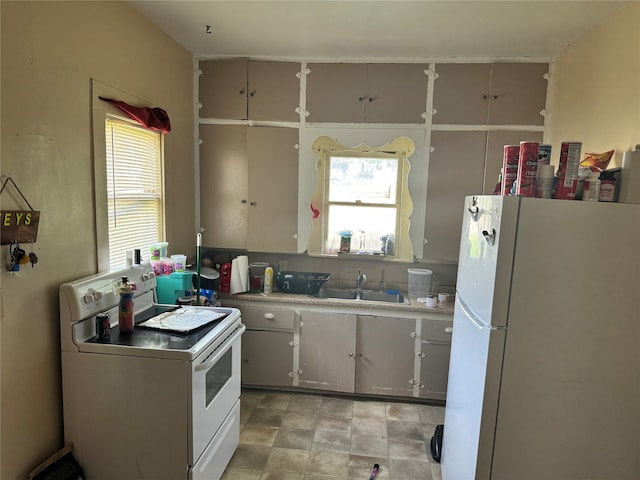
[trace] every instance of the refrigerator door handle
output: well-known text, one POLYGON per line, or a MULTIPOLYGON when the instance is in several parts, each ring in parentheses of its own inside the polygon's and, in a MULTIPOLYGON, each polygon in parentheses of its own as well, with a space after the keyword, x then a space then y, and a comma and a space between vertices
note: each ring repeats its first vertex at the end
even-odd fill
POLYGON ((470 321, 474 325, 479 329, 500 330, 506 330, 506 327, 498 326, 494 326, 483 321, 478 316, 474 314, 471 308, 464 302, 459 294, 456 294, 456 301, 464 314, 470 321))

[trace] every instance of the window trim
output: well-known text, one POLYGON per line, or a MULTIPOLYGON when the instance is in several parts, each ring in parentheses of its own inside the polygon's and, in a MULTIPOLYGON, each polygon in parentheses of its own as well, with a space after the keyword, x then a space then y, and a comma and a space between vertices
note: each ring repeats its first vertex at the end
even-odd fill
MULTIPOLYGON (((362 144, 355 147, 345 147, 335 140, 326 136, 320 136, 313 141, 312 150, 317 154, 317 161, 316 165, 317 177, 316 188, 311 200, 312 209, 318 210, 319 215, 312 219, 312 226, 309 244, 308 255, 316 256, 357 255, 355 254, 329 254, 324 252, 324 246, 328 228, 328 218, 324 213, 328 209, 329 173, 329 165, 331 156, 385 158, 398 158, 400 171, 398 176, 397 199, 399 203, 397 218, 395 248, 394 255, 385 257, 385 260, 391 260, 413 262, 413 248, 409 233, 410 222, 409 218, 413 210, 413 204, 408 187, 410 164, 408 159, 415 150, 415 144, 410 138, 401 136, 386 144, 379 147, 373 147, 362 144)), ((390 207, 397 204, 389 204, 390 207)))
MULTIPOLYGON (((148 104, 152 102, 106 84, 96 79, 91 78, 92 117, 91 121, 92 135, 93 192, 94 196, 93 217, 95 236, 95 264, 97 272, 109 271, 110 267, 109 257, 108 230, 107 186, 106 171, 106 153, 105 120, 107 115, 123 121, 138 124, 123 115, 121 111, 109 103, 101 100, 99 97, 117 98, 130 104, 148 104)), ((166 240, 166 197, 165 166, 164 158, 161 159, 162 176, 163 222, 162 241, 166 240)), ((82 255, 90 255, 89 250, 82 255)))

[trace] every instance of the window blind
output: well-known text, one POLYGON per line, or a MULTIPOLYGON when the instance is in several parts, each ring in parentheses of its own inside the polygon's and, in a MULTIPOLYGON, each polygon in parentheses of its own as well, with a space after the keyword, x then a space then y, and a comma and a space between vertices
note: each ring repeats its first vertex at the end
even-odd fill
POLYGON ((149 245, 162 240, 163 229, 163 193, 162 162, 163 140, 161 133, 143 128, 123 121, 107 117, 105 124, 106 146, 106 162, 108 221, 109 264, 111 270, 125 266, 127 250, 138 248, 147 253, 149 245))

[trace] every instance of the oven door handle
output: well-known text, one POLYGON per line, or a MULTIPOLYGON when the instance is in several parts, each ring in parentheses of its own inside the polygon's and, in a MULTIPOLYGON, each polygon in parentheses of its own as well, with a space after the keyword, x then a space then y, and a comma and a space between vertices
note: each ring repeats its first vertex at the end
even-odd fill
POLYGON ((241 324, 241 328, 236 331, 232 336, 224 340, 224 342, 218 347, 219 349, 213 357, 209 359, 205 362, 194 366, 194 371, 196 372, 204 370, 209 370, 231 346, 236 340, 238 340, 243 333, 247 328, 241 324))

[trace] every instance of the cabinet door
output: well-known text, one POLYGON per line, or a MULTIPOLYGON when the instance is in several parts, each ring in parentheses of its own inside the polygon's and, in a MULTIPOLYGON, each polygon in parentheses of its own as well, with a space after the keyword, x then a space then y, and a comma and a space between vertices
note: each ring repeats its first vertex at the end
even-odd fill
POLYGON ((250 61, 248 68, 248 118, 252 120, 264 120, 298 122, 299 116, 295 109, 299 106, 300 92, 300 80, 296 75, 300 70, 300 64, 294 63, 258 61, 250 61))
POLYGON ((433 131, 431 141, 434 151, 430 153, 429 160, 427 186, 427 198, 425 218, 425 234, 424 259, 444 261, 457 261, 458 257, 464 201, 465 196, 482 193, 486 140, 486 132, 468 131, 433 131))
POLYGON ((438 400, 445 400, 446 396, 448 377, 450 351, 452 332, 452 321, 429 320, 425 319, 422 322, 421 344, 420 387, 419 393, 420 397, 438 400))
POLYGON ((503 165, 504 145, 518 145, 522 141, 533 141, 542 142, 543 136, 543 132, 521 131, 489 131, 487 134, 487 147, 484 178, 484 185, 482 193, 486 195, 492 193, 498 181, 500 171, 503 165))
POLYGON ((293 350, 291 344, 294 334, 286 332, 260 331, 246 330, 242 337, 242 353, 241 378, 244 385, 277 386, 292 386, 293 357, 293 350))
POLYGON ((342 392, 353 393, 355 380, 356 326, 356 316, 352 314, 314 312, 305 311, 300 313, 302 325, 300 329, 299 364, 301 372, 298 381, 300 387, 342 392))
POLYGON ((543 77, 548 71, 548 64, 520 63, 497 63, 492 65, 491 72, 490 97, 488 117, 488 125, 544 125, 544 118, 539 112, 545 108, 547 87, 547 80, 543 77))
POLYGON ((367 64, 367 70, 365 112, 365 122, 370 123, 425 123, 422 115, 426 110, 426 105, 428 78, 424 72, 429 66, 425 64, 367 64))
POLYGON ((249 160, 248 177, 249 200, 248 215, 247 249, 254 252, 297 253, 298 177, 298 152, 295 147, 298 142, 298 129, 267 127, 248 127, 248 156, 249 160))
MULTIPOLYGON (((200 138, 202 142, 200 146, 200 202, 201 224, 204 229, 203 240, 205 245, 223 248, 246 248, 247 222, 247 209, 246 205, 247 193, 247 126, 200 125, 200 138)), ((185 196, 192 193, 184 191, 185 196)))
POLYGON ((383 395, 411 396, 414 388, 410 382, 414 377, 414 368, 415 362, 414 347, 415 341, 412 335, 415 331, 416 320, 390 317, 372 316, 357 316, 356 378, 355 389, 356 393, 383 395))
POLYGON ((487 114, 491 64, 436 64, 435 71, 438 76, 434 83, 433 106, 437 113, 433 116, 433 124, 472 125, 487 125, 487 114))
POLYGON ((198 115, 202 118, 247 119, 247 59, 231 59, 229 60, 200 60, 199 67, 202 73, 199 78, 199 101, 202 106, 198 115))
POLYGON ((349 64, 345 63, 339 64, 317 63, 319 64, 307 64, 310 72, 307 76, 306 103, 306 109, 309 113, 307 122, 324 122, 363 123, 365 116, 366 78, 367 64, 349 64))

